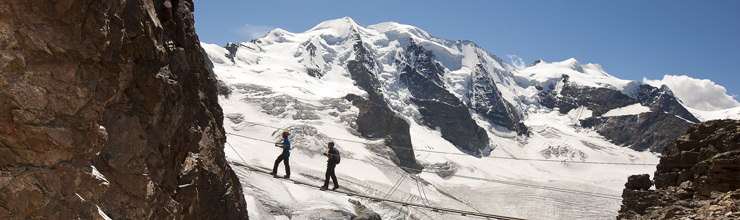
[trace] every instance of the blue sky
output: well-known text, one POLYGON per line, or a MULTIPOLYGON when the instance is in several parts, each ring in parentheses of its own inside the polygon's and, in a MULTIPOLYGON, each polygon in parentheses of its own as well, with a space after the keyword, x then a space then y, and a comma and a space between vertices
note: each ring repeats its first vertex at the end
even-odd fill
POLYGON ((695 79, 708 79, 726 88, 729 95, 740 95, 740 1, 732 0, 710 1, 656 0, 644 1, 544 1, 487 0, 475 1, 441 1, 437 0, 415 1, 355 1, 339 0, 293 1, 195 0, 195 26, 201 41, 223 46, 228 42, 244 42, 275 28, 279 28, 296 33, 303 32, 322 22, 347 16, 364 25, 393 21, 418 27, 437 37, 453 40, 471 40, 488 51, 510 62, 510 55, 517 55, 527 65, 539 58, 549 62, 565 60, 572 57, 583 63, 599 63, 610 74, 623 79, 642 81, 644 77, 653 80, 662 80, 664 75, 686 75, 695 79))

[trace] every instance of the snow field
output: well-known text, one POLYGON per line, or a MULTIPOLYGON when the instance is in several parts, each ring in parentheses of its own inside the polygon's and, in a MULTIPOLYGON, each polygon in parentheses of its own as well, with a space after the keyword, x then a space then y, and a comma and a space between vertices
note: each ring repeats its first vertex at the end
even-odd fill
MULTIPOLYGON (((564 143, 589 155, 588 161, 608 161, 631 162, 631 154, 635 158, 652 158, 653 163, 657 161, 656 155, 647 155, 616 146, 593 149, 583 146, 582 141, 592 142, 600 147, 612 145, 594 132, 576 131, 576 126, 552 126, 572 120, 568 115, 559 115, 555 110, 543 113, 533 112, 525 123, 532 126, 534 133, 524 144, 515 138, 502 138, 490 134, 495 148, 490 157, 477 158, 467 155, 461 155, 458 149, 440 137, 439 132, 411 122, 412 142, 415 149, 446 152, 451 154, 416 151, 416 158, 424 165, 451 163, 455 165, 460 176, 548 186, 618 195, 627 176, 636 173, 651 173, 655 166, 611 167, 607 165, 565 164, 550 162, 524 161, 495 158, 543 158, 539 153, 546 145, 560 145, 564 143)), ((391 161, 368 150, 368 146, 378 146, 382 141, 364 139, 353 134, 347 124, 330 115, 327 111, 317 112, 322 119, 314 121, 297 121, 292 119, 290 111, 278 116, 266 114, 259 103, 248 101, 261 98, 260 94, 245 94, 235 89, 228 98, 221 97, 220 101, 226 115, 225 126, 227 132, 269 141, 277 141, 280 131, 300 124, 312 126, 325 136, 344 139, 335 141, 343 157, 342 163, 337 167, 337 174, 343 187, 375 196, 385 196, 403 174, 391 161), (238 124, 232 118, 244 117, 238 124), (356 158, 374 163, 352 160, 356 158)), ((548 203, 578 196, 573 194, 457 177, 445 179, 430 171, 421 173, 418 177, 429 184, 423 187, 428 201, 437 206, 467 210, 474 208, 482 212, 544 220, 548 216, 535 211, 547 206, 553 212, 570 212, 575 207, 548 203), (522 198, 537 199, 533 202, 522 198)), ((275 209, 300 216, 318 213, 328 216, 327 207, 334 205, 330 210, 343 210, 353 213, 353 209, 335 205, 351 198, 338 195, 323 195, 314 189, 299 189, 286 182, 276 182, 270 177, 254 175, 246 178, 240 177, 245 185, 245 193, 255 206, 272 208, 264 209, 255 208, 252 217, 258 219, 269 219, 276 214, 275 209), (334 203, 313 202, 318 199, 334 203)), ((281 151, 267 142, 228 135, 228 143, 237 150, 238 156, 229 149, 225 150, 230 161, 242 163, 240 156, 250 165, 271 169, 274 160, 281 151)), ((291 158, 292 178, 320 183, 323 179, 326 160, 316 152, 325 146, 305 146, 293 139, 294 148, 291 158)), ((399 188, 389 197, 403 201, 422 202, 418 185, 406 177, 399 188)), ((584 199, 597 200, 606 205, 595 206, 595 216, 604 217, 616 213, 619 200, 580 196, 584 199)), ((375 211, 386 217, 406 218, 399 209, 387 208, 375 211)), ((407 208, 415 216, 431 215, 429 211, 407 208)), ((314 98, 302 97, 297 101, 320 103, 314 98)), ((351 107, 345 115, 357 114, 357 108, 351 107)), ((281 163, 277 173, 284 174, 284 168, 281 163)), ((280 96, 276 93, 266 96, 280 96)))

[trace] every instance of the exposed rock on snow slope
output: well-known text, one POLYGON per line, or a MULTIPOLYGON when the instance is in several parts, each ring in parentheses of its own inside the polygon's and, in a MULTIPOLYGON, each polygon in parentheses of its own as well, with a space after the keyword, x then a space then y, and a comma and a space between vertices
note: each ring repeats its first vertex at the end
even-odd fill
POLYGON ((564 114, 583 105, 593 112, 593 116, 582 121, 581 126, 594 129, 615 144, 627 146, 636 150, 647 150, 658 153, 668 141, 682 133, 693 123, 700 122, 690 112, 673 97, 667 87, 659 89, 646 84, 621 80, 609 75, 598 65, 581 65, 574 58, 560 63, 540 63, 519 73, 520 81, 526 80, 526 77, 532 77, 528 80, 540 91, 539 95, 542 105, 549 108, 557 108, 564 114), (611 111, 633 106, 638 103, 642 106, 647 107, 650 111, 627 115, 603 115, 611 111), (546 70, 556 70, 565 72, 559 77, 546 70))
POLYGON ((636 115, 627 115, 598 118, 594 117, 585 119, 581 123, 582 127, 592 128, 615 144, 626 145, 633 149, 641 151, 648 150, 653 152, 662 150, 663 146, 678 135, 686 131, 691 124, 682 119, 669 114, 658 112, 647 112, 636 115))
MULTIPOLYGON (((657 141, 669 139, 672 131, 654 135, 651 130, 669 125, 680 131, 682 125, 691 125, 693 119, 680 111, 680 103, 671 101, 666 90, 650 89, 639 82, 620 80, 608 74, 597 64, 581 64, 574 59, 552 63, 541 61, 520 71, 469 41, 452 41, 437 38, 415 27, 390 22, 367 26, 360 25, 349 17, 324 22, 303 33, 292 33, 277 29, 258 39, 222 47, 203 43, 207 56, 214 62, 214 70, 224 86, 220 101, 229 120, 225 122, 227 132, 248 137, 228 136, 239 156, 227 150, 231 161, 269 168, 279 152, 267 142, 278 140, 276 134, 285 129, 312 129, 310 133, 299 132, 294 135, 296 152, 291 158, 296 178, 309 181, 322 181, 326 159, 320 154, 329 140, 335 141, 344 159, 337 169, 343 189, 405 201, 533 219, 602 219, 615 217, 619 204, 618 196, 628 175, 653 171, 658 158, 654 153, 627 148, 660 150, 657 141), (425 170, 408 173, 398 166, 411 168, 417 164, 425 170), (622 135, 633 135, 636 139, 622 139, 622 135), (586 192, 578 193, 562 189, 579 189, 586 192), (399 130, 384 134, 386 127, 399 130), (623 134, 620 128, 634 133, 623 134), (596 165, 587 162, 609 162, 596 165)), ((346 216, 356 215, 346 197, 329 195, 245 172, 242 176, 252 183, 245 189, 247 200, 269 208, 249 210, 258 218, 271 218, 276 215, 336 212, 346 216)), ((384 218, 456 218, 427 210, 404 208, 362 200, 367 208, 378 213, 384 218)))
POLYGON ((444 74, 444 66, 434 60, 432 51, 427 50, 410 40, 405 53, 395 62, 400 64, 401 71, 400 79, 407 87, 411 96, 412 103, 418 106, 418 110, 422 117, 421 121, 426 125, 432 128, 438 128, 444 138, 464 151, 475 155, 489 155, 489 140, 486 131, 478 126, 472 118, 468 109, 457 97, 445 89, 441 78, 444 74))
POLYGON ((385 139, 385 145, 391 148, 396 157, 392 159, 398 166, 414 169, 419 169, 423 168, 416 162, 414 151, 412 147, 409 129, 409 124, 404 120, 372 102, 356 95, 351 94, 346 97, 352 104, 360 110, 356 120, 358 132, 364 137, 371 138, 381 138, 385 139))

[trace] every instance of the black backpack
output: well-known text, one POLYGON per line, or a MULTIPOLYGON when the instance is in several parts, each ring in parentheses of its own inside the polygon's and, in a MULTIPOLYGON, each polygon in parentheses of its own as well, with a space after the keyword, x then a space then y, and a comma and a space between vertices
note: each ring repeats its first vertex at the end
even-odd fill
POLYGON ((332 160, 333 160, 335 164, 339 164, 341 159, 340 155, 338 151, 338 149, 337 151, 335 147, 333 154, 332 160))

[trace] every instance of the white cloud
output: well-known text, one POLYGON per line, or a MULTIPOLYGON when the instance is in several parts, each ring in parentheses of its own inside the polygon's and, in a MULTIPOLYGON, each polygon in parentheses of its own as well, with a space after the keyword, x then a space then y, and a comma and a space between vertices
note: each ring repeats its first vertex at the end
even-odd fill
POLYGON ((253 38, 251 39, 264 37, 268 32, 275 29, 274 27, 259 25, 244 24, 242 27, 237 30, 240 33, 247 37, 253 38))
POLYGON ((507 55, 508 59, 509 58, 512 65, 516 70, 522 70, 527 67, 522 59, 516 55, 507 55))
POLYGON ((727 109, 740 106, 739 102, 733 99, 733 96, 728 95, 726 88, 707 79, 697 79, 684 75, 679 76, 671 75, 664 75, 663 80, 648 80, 647 78, 643 78, 644 83, 657 87, 664 85, 668 86, 673 91, 674 95, 688 106, 696 109, 710 111, 727 109))

